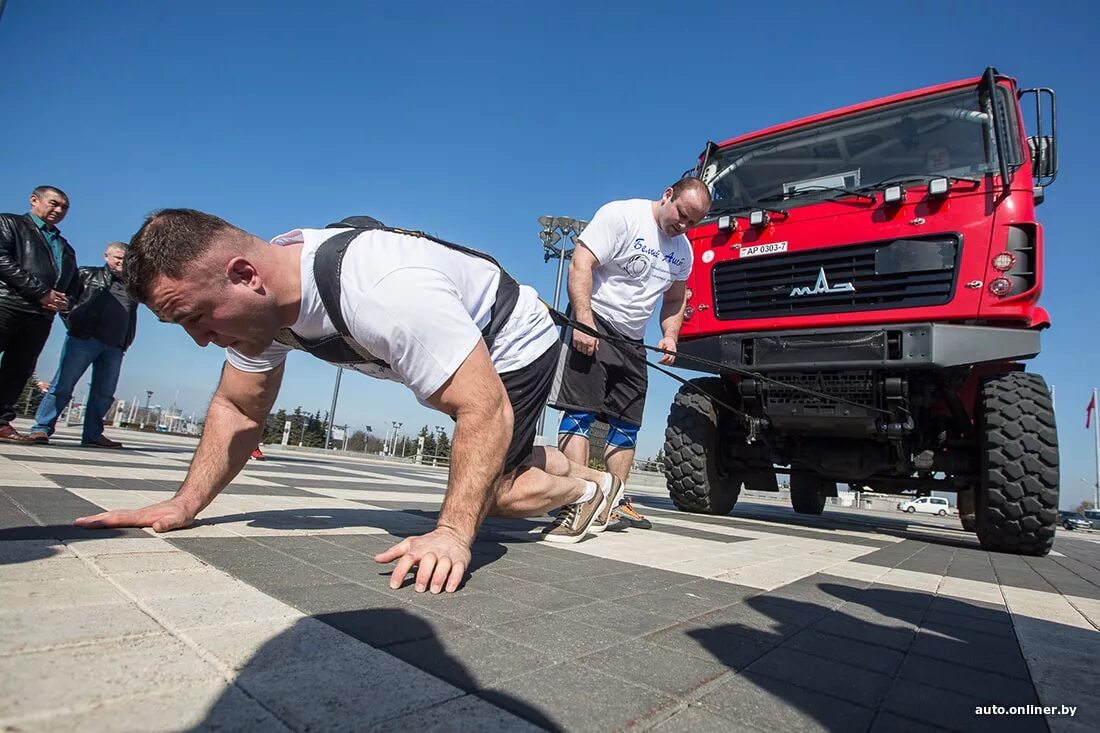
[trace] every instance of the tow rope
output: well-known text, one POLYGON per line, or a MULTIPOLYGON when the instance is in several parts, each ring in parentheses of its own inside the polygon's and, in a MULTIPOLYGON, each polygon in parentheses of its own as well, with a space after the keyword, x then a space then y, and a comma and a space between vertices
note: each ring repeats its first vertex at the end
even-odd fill
MULTIPOLYGON (((880 413, 892 417, 891 411, 865 405, 849 400, 778 380, 759 373, 699 357, 668 350, 620 337, 602 333, 547 305, 552 320, 560 327, 569 327, 600 340, 629 345, 633 347, 641 346, 645 350, 664 355, 671 355, 678 360, 683 360, 707 367, 721 375, 738 375, 755 379, 837 404, 851 406, 880 413)), ((657 364, 644 360, 647 366, 668 376, 685 386, 708 398, 716 404, 740 418, 748 431, 748 442, 754 442, 758 431, 768 425, 767 419, 753 416, 721 399, 683 377, 657 364)))

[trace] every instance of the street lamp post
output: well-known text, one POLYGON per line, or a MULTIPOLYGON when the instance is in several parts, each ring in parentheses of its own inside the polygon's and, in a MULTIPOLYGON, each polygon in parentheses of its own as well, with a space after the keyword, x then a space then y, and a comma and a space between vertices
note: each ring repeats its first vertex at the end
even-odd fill
POLYGON ((144 415, 140 426, 142 430, 145 428, 149 417, 149 414, 151 398, 154 393, 152 390, 147 390, 146 393, 147 396, 145 406, 144 415))
POLYGON ((342 372, 342 367, 337 367, 337 371, 331 405, 328 417, 328 423, 326 427, 326 434, 324 446, 326 450, 330 448, 331 435, 334 424, 334 419, 338 396, 342 372))
POLYGON ((393 436, 389 452, 392 457, 396 451, 396 444, 399 431, 403 424, 403 422, 395 421, 390 421, 393 428, 393 436))
MULTIPOLYGON (((543 247, 544 263, 554 258, 558 259, 553 302, 553 308, 558 311, 563 281, 565 277, 564 261, 571 258, 576 246, 577 237, 587 225, 588 221, 565 217, 545 215, 538 218, 538 222, 542 228, 539 235, 543 247)), ((546 410, 544 406, 539 425, 539 435, 544 437, 546 410)))
POLYGON ((544 262, 548 262, 553 258, 557 258, 558 264, 555 285, 553 308, 558 309, 563 282, 565 278, 564 261, 572 257, 577 237, 589 222, 568 217, 543 215, 537 219, 542 229, 539 234, 543 246, 544 262))

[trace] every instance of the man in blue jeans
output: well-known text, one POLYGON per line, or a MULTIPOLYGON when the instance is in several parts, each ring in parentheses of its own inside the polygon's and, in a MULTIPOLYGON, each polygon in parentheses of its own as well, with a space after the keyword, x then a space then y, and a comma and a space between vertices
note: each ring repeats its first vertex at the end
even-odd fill
POLYGON ((111 242, 104 252, 105 267, 79 267, 80 289, 76 304, 64 318, 68 331, 57 372, 36 413, 35 423, 28 437, 38 443, 46 444, 53 433, 59 415, 70 401, 74 388, 90 365, 92 369, 91 384, 85 410, 82 445, 103 448, 121 448, 122 444, 103 435, 105 415, 112 405, 125 351, 133 341, 136 330, 137 303, 128 296, 121 266, 128 245, 121 242, 111 242))

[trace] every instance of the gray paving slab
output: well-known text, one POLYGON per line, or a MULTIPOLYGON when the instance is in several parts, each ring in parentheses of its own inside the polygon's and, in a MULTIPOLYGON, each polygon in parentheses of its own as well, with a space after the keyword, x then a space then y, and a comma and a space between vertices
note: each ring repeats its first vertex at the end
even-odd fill
POLYGON ((713 627, 697 621, 689 621, 644 635, 644 641, 674 651, 696 657, 705 661, 716 661, 732 671, 742 669, 780 644, 782 640, 781 636, 765 633, 754 634, 734 633, 723 627, 713 627))
POLYGON ((466 691, 471 691, 492 686, 504 680, 523 676, 537 668, 551 665, 539 650, 529 645, 505 638, 484 629, 469 628, 443 637, 434 634, 385 647, 387 652, 466 691))
POLYGON ((751 679, 763 676, 822 693, 836 699, 843 700, 874 709, 894 681, 892 676, 814 655, 806 654, 784 645, 767 653, 743 670, 742 674, 751 679))
POLYGON ((467 695, 400 717, 392 719, 375 727, 376 733, 404 733, 411 730, 420 733, 448 733, 459 730, 471 730, 480 733, 534 733, 543 729, 473 695, 467 695))
POLYGON ((783 646, 783 650, 792 650, 816 657, 837 662, 884 675, 895 676, 905 657, 905 653, 889 648, 828 634, 809 628, 794 635, 783 646))
MULTIPOLYGON (((527 532, 548 520, 490 520, 473 548, 472 572, 458 595, 416 594, 410 586, 389 589, 389 569, 372 558, 405 536, 433 526, 447 474, 390 465, 287 455, 247 466, 246 473, 277 485, 243 486, 241 494, 281 496, 278 507, 217 518, 198 527, 213 536, 156 536, 140 530, 90 532, 69 527, 72 517, 100 509, 64 487, 173 491, 177 481, 109 477, 120 469, 183 468, 190 454, 167 444, 118 454, 62 448, 53 461, 37 450, 17 466, 37 481, 26 486, 0 480, 0 701, 0 725, 46 730, 164 729, 154 720, 135 721, 117 706, 120 698, 163 709, 193 730, 537 730, 985 730, 1095 731, 1100 715, 1094 668, 1100 645, 1096 624, 1100 585, 1100 542, 1059 532, 1053 555, 1041 559, 990 555, 952 524, 840 511, 809 518, 768 502, 741 503, 730 518, 668 512, 668 500, 640 493, 636 504, 656 522, 652 532, 607 533, 575 547, 548 546, 527 532), (761 563, 798 552, 823 570, 776 585, 763 571, 739 575, 749 586, 716 580, 724 554, 761 563), (980 704, 1079 704, 1076 716, 980 716, 974 710, 980 704), (681 537, 695 575, 652 567, 670 555, 657 547, 681 537), (316 499, 329 488, 356 497, 318 509, 316 499), (33 673, 23 687, 8 687, 6 672, 33 673), (63 705, 45 689, 75 689, 63 705), (102 726, 99 711, 117 711, 115 727, 102 726), (243 521, 256 536, 228 536, 243 521), (421 703, 386 693, 395 684, 421 703), (104 659, 122 663, 122 669, 99 669, 104 659), (371 493, 386 492, 387 502, 371 502, 371 493), (360 535, 362 526, 386 532, 360 535), (388 501, 405 493, 415 501, 388 501)), ((15 466, 0 447, 0 469, 15 466)), ((785 575, 798 565, 777 565, 785 575)))
POLYGON ((874 710, 764 676, 750 679, 743 675, 737 675, 721 683, 699 699, 701 710, 737 723, 750 723, 753 727, 773 731, 843 731, 866 730, 875 716, 874 710))
POLYGON ((761 730, 745 723, 732 721, 702 710, 700 706, 696 705, 687 707, 678 711, 671 717, 650 729, 662 733, 725 733, 733 731, 754 733, 761 730))
POLYGON ((524 676, 500 683, 478 693, 484 699, 540 726, 569 731, 592 730, 619 730, 675 707, 677 703, 671 698, 592 669, 578 663, 572 662, 537 670, 524 676), (537 708, 527 700, 539 700, 537 708))
POLYGON ((638 685, 655 689, 673 698, 689 697, 702 687, 730 673, 729 667, 715 659, 704 659, 636 639, 626 641, 599 649, 578 658, 577 662, 593 669, 638 685))

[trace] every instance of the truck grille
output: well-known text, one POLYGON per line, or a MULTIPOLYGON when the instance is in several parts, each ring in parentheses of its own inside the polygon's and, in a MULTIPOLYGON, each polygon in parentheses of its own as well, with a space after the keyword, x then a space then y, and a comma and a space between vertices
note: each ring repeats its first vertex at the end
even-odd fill
POLYGON ((941 305, 950 302, 953 295, 958 258, 961 248, 956 237, 908 239, 731 260, 717 264, 713 269, 714 308, 716 317, 723 320, 802 315, 941 305))
POLYGON ((874 383, 871 372, 865 370, 830 373, 780 373, 769 375, 782 384, 770 383, 767 388, 767 407, 770 414, 850 414, 853 406, 841 404, 806 393, 796 388, 801 388, 836 397, 870 407, 874 407, 876 400, 874 383))

